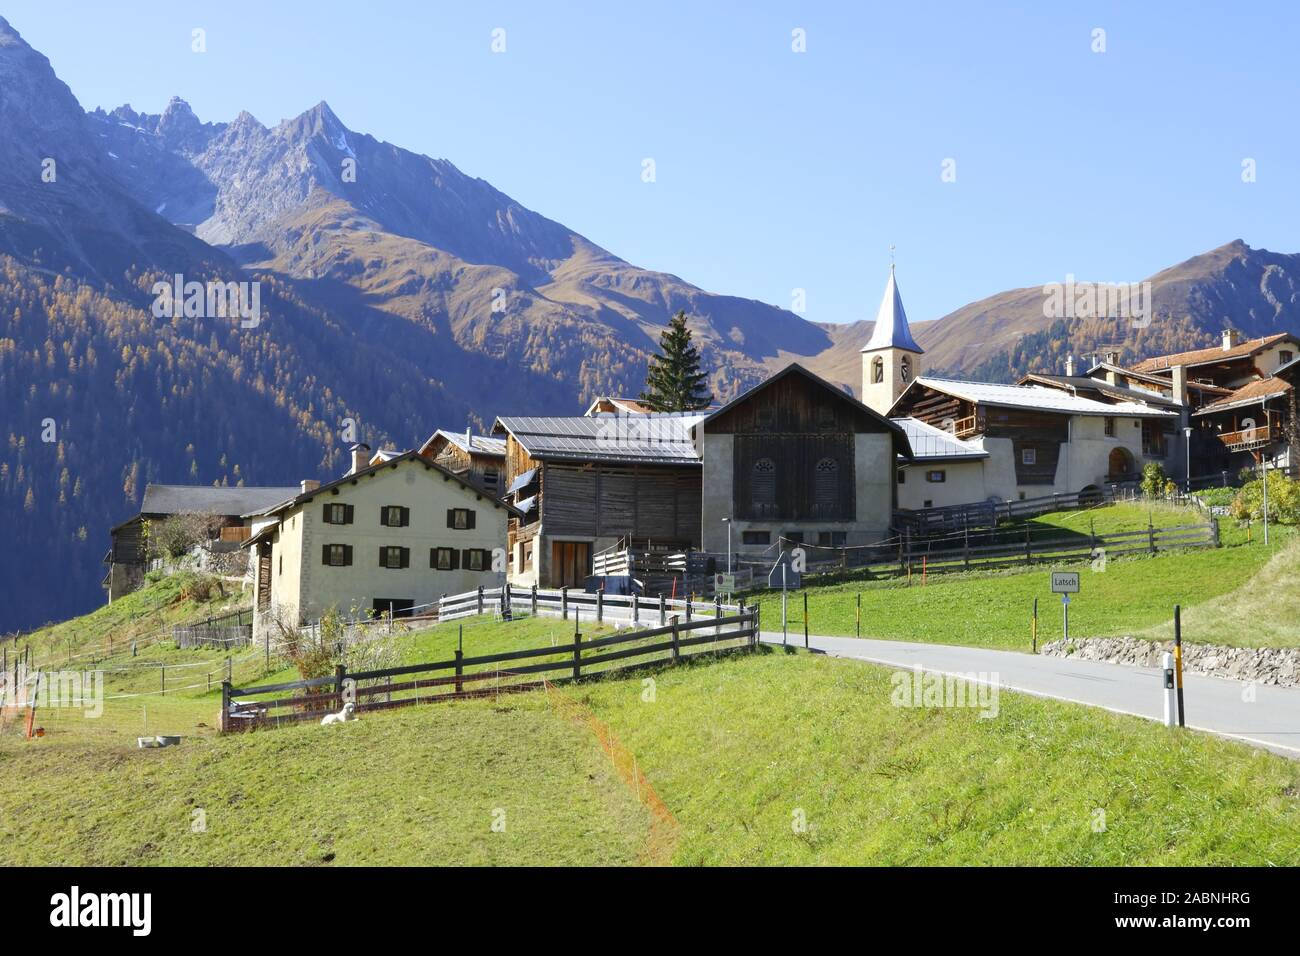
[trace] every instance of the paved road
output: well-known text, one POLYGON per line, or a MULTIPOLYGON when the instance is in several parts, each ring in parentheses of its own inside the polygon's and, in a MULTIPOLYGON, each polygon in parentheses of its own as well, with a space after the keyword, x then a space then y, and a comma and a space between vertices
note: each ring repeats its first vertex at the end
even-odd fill
MULTIPOLYGON (((920 665, 923 670, 952 675, 984 672, 1002 688, 1162 721, 1164 715, 1160 669, 1146 668, 969 647, 848 638, 812 636, 809 647, 827 654, 905 668, 920 665)), ((1294 759, 1300 759, 1300 689, 1256 685, 1254 702, 1243 701, 1244 684, 1223 679, 1188 675, 1183 680, 1188 727, 1248 742, 1294 759)), ((782 634, 765 632, 760 637, 766 643, 782 644, 782 634)), ((790 643, 802 647, 803 637, 790 634, 790 643)))

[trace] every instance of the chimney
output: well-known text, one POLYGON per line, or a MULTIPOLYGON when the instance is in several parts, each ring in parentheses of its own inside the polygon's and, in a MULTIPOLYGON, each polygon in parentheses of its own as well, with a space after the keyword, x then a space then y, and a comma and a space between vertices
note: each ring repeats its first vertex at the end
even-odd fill
POLYGON ((1074 355, 1068 355, 1066 359, 1065 368, 1065 376, 1072 377, 1076 375, 1076 367, 1074 355))
POLYGON ((1240 333, 1235 328, 1229 327, 1224 329, 1222 337, 1222 350, 1228 351, 1241 343, 1240 333))
POLYGON ((467 426, 465 434, 465 443, 467 452, 472 450, 472 428, 467 426))
POLYGON ((371 449, 369 445, 362 443, 356 443, 350 447, 351 457, 351 467, 347 474, 351 475, 363 470, 368 466, 371 449))
POLYGON ((1172 399, 1185 408, 1188 404, 1188 368, 1182 364, 1172 367, 1172 399))
POLYGON ((306 494, 315 491, 319 488, 321 483, 319 480, 311 479, 305 479, 300 481, 301 493, 306 494))

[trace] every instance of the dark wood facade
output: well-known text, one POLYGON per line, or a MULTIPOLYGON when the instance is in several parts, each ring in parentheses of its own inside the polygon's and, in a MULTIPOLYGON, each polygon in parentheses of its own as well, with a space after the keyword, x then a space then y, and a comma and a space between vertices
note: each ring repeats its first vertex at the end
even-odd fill
POLYGON ((784 375, 762 385, 706 422, 707 435, 732 434, 732 515, 748 521, 851 521, 857 516, 855 434, 891 432, 890 426, 844 393, 805 373, 784 375))

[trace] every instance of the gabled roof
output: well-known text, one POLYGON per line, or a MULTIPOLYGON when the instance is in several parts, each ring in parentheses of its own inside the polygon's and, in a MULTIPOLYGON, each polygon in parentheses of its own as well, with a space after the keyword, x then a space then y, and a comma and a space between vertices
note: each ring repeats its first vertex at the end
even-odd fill
POLYGON ((419 449, 420 453, 425 453, 437 438, 441 437, 467 453, 498 457, 505 457, 505 439, 471 433, 470 441, 466 443, 466 435, 464 431, 456 431, 444 429, 438 429, 419 449))
POLYGON ((273 505, 300 492, 300 486, 264 487, 215 487, 211 486, 148 484, 139 510, 143 514, 171 515, 176 514, 212 514, 228 516, 238 516, 273 505))
POLYGON ((544 417, 515 416, 498 418, 494 424, 493 433, 507 433, 515 438, 532 460, 585 461, 602 461, 635 464, 665 464, 698 465, 700 460, 694 445, 692 429, 705 418, 698 413, 609 414, 601 413, 594 416, 544 417))
POLYGON ((977 460, 989 457, 989 453, 975 443, 961 440, 948 432, 912 417, 892 419, 901 426, 907 435, 914 459, 919 464, 935 461, 977 460))
POLYGON ((861 351, 865 352, 886 348, 897 348, 923 355, 923 351, 912 337, 894 273, 892 264, 890 274, 874 325, 872 335, 866 346, 861 351))
POLYGON ((499 506, 518 516, 518 511, 508 503, 493 498, 482 489, 459 475, 424 457, 416 449, 402 453, 387 461, 373 464, 356 472, 345 475, 309 491, 300 493, 297 487, 293 496, 260 510, 244 514, 245 518, 266 517, 281 514, 345 484, 356 483, 360 478, 372 476, 386 469, 396 469, 402 462, 417 461, 427 470, 432 470, 455 482, 479 498, 486 500, 494 506, 499 506))
MULTIPOLYGON (((1117 374, 1160 386, 1168 387, 1172 385, 1170 377, 1138 372, 1132 369, 1103 362, 1098 362, 1088 370, 1088 376, 1092 377, 1097 371, 1111 371, 1117 374)), ((1221 386, 1188 380, 1188 389, 1221 394, 1228 394, 1232 389, 1221 386)))
POLYGON ((1178 417, 1175 411, 1155 408, 1135 402, 1122 402, 1111 404, 1071 395, 1059 389, 1038 385, 1009 385, 949 380, 922 376, 917 378, 900 397, 899 402, 912 388, 929 388, 972 403, 989 406, 1023 408, 1063 414, 1124 417, 1178 417))
POLYGON ((1105 380, 1082 376, 1049 375, 1038 373, 1024 375, 1017 384, 1022 385, 1029 383, 1069 390, 1093 391, 1119 401, 1149 402, 1164 407, 1179 408, 1182 406, 1170 397, 1147 390, 1120 385, 1113 385, 1105 380))
POLYGON ((1135 371, 1146 372, 1169 369, 1177 365, 1191 366, 1216 363, 1235 358, 1251 356, 1283 340, 1290 340, 1300 345, 1300 341, 1289 333, 1278 333, 1246 341, 1229 349, 1217 346, 1153 357, 1141 361, 1132 366, 1135 371))
POLYGON ((836 386, 818 376, 797 363, 791 363, 783 369, 709 414, 703 420, 705 425, 735 408, 765 389, 789 375, 796 374, 833 393, 840 399, 881 424, 906 442, 907 434, 897 422, 886 417, 858 400, 842 388, 836 386))
POLYGON ((1283 397, 1293 388, 1289 383, 1276 377, 1270 377, 1250 382, 1233 391, 1228 395, 1196 411, 1194 415, 1202 415, 1220 412, 1247 405, 1254 405, 1272 398, 1283 397))
POLYGON ((645 414, 654 412, 653 407, 637 399, 609 396, 598 396, 591 404, 583 415, 590 416, 598 413, 598 407, 602 404, 609 404, 617 411, 645 414))

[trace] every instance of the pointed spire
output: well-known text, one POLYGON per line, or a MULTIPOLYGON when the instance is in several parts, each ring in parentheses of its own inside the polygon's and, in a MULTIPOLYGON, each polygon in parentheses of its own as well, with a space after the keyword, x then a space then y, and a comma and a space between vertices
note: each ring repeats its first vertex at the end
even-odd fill
POLYGON ((924 354, 924 350, 920 348, 912 337, 896 281, 891 246, 891 270, 884 294, 876 319, 872 335, 863 352, 887 348, 894 348, 924 354))

